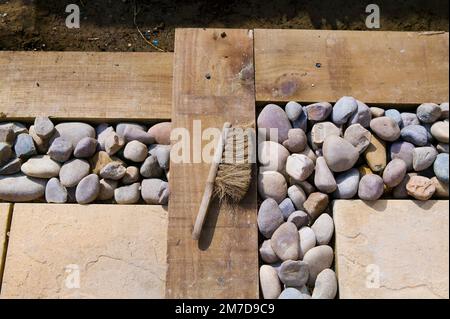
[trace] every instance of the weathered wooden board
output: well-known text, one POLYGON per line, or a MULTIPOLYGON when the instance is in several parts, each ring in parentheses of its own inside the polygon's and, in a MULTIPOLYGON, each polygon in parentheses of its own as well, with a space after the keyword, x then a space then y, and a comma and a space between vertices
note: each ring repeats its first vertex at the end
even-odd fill
POLYGON ((167 208, 162 206, 126 205, 25 204, 14 204, 13 215, 1 294, 1 298, 164 298, 165 288, 167 241, 167 208))
POLYGON ((0 52, 0 118, 29 118, 39 115, 48 115, 56 118, 73 119, 142 119, 170 119, 171 112, 172 74, 173 53, 99 53, 77 52, 0 52))
POLYGON ((391 32, 300 30, 264 30, 256 29, 255 34, 255 54, 256 100, 282 102, 291 100, 309 102, 324 101, 333 102, 345 95, 353 96, 367 103, 382 104, 389 106, 393 104, 416 104, 426 102, 442 103, 449 100, 449 34, 440 32, 433 33, 391 32))
MULTIPOLYGON (((225 206, 218 207, 217 201, 212 204, 199 242, 192 240, 193 223, 199 207, 210 165, 202 161, 198 163, 175 163, 171 157, 170 187, 171 193, 169 206, 168 263, 166 294, 167 298, 258 298, 258 239, 256 222, 257 208, 255 179, 244 201, 233 211, 225 206)), ((253 56, 253 32, 248 30, 214 29, 177 29, 175 39, 173 106, 173 128, 187 128, 192 139, 201 138, 201 132, 194 137, 193 120, 200 120, 202 129, 211 127, 221 129, 225 120, 237 124, 255 120, 253 56)), ((203 146, 209 141, 203 141, 203 146)))
POLYGON ((7 245, 7 235, 10 217, 11 212, 12 204, 6 203, 0 203, 0 292, 1 290, 1 282, 3 274, 3 268, 6 255, 7 245))

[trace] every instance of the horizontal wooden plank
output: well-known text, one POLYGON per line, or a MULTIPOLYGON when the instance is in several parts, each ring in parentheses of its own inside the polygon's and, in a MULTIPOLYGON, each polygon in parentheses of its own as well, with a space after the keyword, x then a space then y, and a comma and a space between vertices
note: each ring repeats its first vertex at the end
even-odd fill
POLYGON ((441 32, 422 33, 404 32, 335 31, 315 30, 266 30, 256 29, 255 37, 256 100, 261 101, 288 101, 292 100, 309 102, 322 101, 333 102, 345 95, 353 96, 367 103, 382 104, 417 104, 425 102, 441 103, 449 100, 449 34, 441 32))
POLYGON ((96 119, 153 119, 157 120, 170 119, 172 95, 172 53, 130 53, 54 52, 0 52, 0 117, 23 119, 41 115, 65 119, 81 119, 85 118, 96 119))

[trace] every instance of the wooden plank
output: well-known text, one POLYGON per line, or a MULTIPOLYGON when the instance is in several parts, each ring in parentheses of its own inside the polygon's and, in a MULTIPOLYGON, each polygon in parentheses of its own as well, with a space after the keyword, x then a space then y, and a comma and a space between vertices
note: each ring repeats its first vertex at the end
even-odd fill
POLYGON ((425 102, 441 103, 449 100, 449 34, 441 32, 431 33, 346 31, 302 30, 255 30, 256 100, 261 101, 283 102, 292 100, 308 102, 323 101, 333 102, 345 95, 353 96, 367 103, 382 104, 417 104, 425 102))
POLYGON ((157 120, 170 119, 171 109, 172 75, 173 53, 100 53, 78 52, 0 52, 0 114, 2 118, 30 118, 40 114, 65 119, 141 119, 153 119, 157 120))
POLYGON ((163 206, 129 205, 88 205, 66 204, 28 204, 14 204, 9 244, 1 294, 2 298, 164 298, 165 286, 167 243, 167 208, 163 206))
POLYGON ((12 204, 8 203, 0 203, 0 293, 1 291, 1 283, 3 275, 4 265, 5 260, 6 256, 7 246, 8 240, 7 235, 12 208, 12 204))
MULTIPOLYGON (((255 178, 252 187, 243 202, 233 211, 214 202, 211 207, 199 243, 192 239, 193 225, 204 188, 209 168, 208 163, 175 163, 171 157, 170 188, 168 250, 168 270, 166 292, 167 298, 258 298, 258 240, 256 220, 257 206, 255 178)), ((214 29, 177 29, 175 39, 173 106, 173 128, 186 128, 193 137, 193 120, 200 120, 202 129, 209 128, 222 128, 224 121, 231 121, 234 125, 255 120, 253 57, 253 32, 248 30, 214 29)), ((203 140, 202 146, 208 142, 203 140)), ((197 135, 193 139, 202 137, 197 135)))

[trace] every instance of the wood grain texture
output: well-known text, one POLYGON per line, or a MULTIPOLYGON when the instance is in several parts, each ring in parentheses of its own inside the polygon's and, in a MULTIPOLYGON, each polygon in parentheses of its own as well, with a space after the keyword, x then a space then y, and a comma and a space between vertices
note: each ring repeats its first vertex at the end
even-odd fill
POLYGON ((310 30, 263 30, 257 29, 255 35, 256 100, 261 101, 278 101, 282 102, 291 100, 308 102, 323 101, 333 102, 345 95, 353 96, 367 103, 382 104, 417 104, 425 102, 441 103, 449 100, 449 34, 440 32, 428 33, 398 32, 338 31, 310 30))
POLYGON ((0 293, 1 291, 4 263, 6 258, 7 244, 8 241, 7 236, 11 214, 12 208, 12 204, 8 203, 0 203, 0 293))
MULTIPOLYGON (((258 298, 258 238, 256 220, 257 211, 256 182, 253 178, 252 186, 247 195, 238 207, 231 209, 225 206, 219 207, 217 201, 212 201, 199 242, 192 239, 193 226, 204 189, 210 165, 204 162, 194 163, 175 163, 172 158, 170 177, 171 195, 169 205, 168 266, 166 293, 166 298, 258 298)), ((194 120, 201 120, 202 129, 210 127, 221 129, 226 120, 234 125, 255 120, 253 56, 253 32, 248 30, 186 29, 177 29, 175 39, 173 103, 173 128, 187 128, 193 140, 202 136, 194 136, 194 120)), ((203 146, 209 141, 203 141, 203 146)))
POLYGON ((96 119, 153 119, 157 120, 170 119, 171 111, 172 71, 173 53, 99 53, 77 52, 0 52, 0 113, 3 118, 19 119, 33 117, 37 115, 45 115, 65 119, 81 119, 85 118, 96 119))

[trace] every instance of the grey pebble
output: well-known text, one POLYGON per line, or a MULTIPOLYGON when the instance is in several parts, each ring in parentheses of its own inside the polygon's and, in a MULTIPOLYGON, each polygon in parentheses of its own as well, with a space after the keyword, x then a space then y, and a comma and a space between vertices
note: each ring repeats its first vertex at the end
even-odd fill
POLYGON ((47 183, 45 191, 45 200, 49 203, 66 203, 67 201, 68 195, 67 190, 60 182, 58 178, 55 177, 50 179, 47 183))
POLYGON ((59 162, 65 162, 70 158, 72 154, 73 148, 72 142, 63 137, 58 137, 53 140, 48 150, 47 154, 53 159, 59 162))
POLYGON ((370 201, 377 200, 383 195, 384 187, 383 179, 379 176, 375 174, 367 174, 369 175, 364 175, 361 179, 359 184, 358 195, 360 199, 370 201))
POLYGON ((413 168, 416 172, 423 171, 432 166, 438 154, 437 150, 433 147, 418 147, 413 150, 413 168))
POLYGON ((262 235, 266 238, 271 238, 276 229, 282 224, 283 224, 284 220, 282 213, 276 201, 271 198, 266 198, 261 204, 258 212, 257 221, 259 230, 262 235))
POLYGON ((76 201, 80 204, 87 204, 92 202, 96 199, 98 195, 100 190, 99 181, 99 177, 95 174, 91 174, 84 177, 78 184, 76 188, 76 194, 75 192, 76 201))
POLYGON ((25 133, 22 133, 17 136, 14 147, 14 151, 17 157, 22 158, 27 158, 33 155, 37 154, 33 139, 32 138, 29 134, 25 133))
POLYGON ((293 203, 290 198, 285 198, 279 205, 279 207, 282 213, 284 220, 287 220, 291 214, 295 211, 295 208, 293 203))
POLYGON ((169 193, 169 188, 168 183, 159 179, 151 178, 153 179, 143 179, 141 186, 141 195, 143 199, 146 203, 151 204, 167 205, 170 192, 169 193))
POLYGON ((77 144, 74 150, 74 157, 81 158, 87 158, 93 156, 96 151, 97 147, 97 143, 98 144, 96 139, 91 137, 85 137, 80 140, 77 144))
POLYGON ((417 146, 424 146, 428 144, 428 133, 426 128, 420 125, 411 125, 404 127, 401 131, 401 138, 406 141, 411 143, 417 146))
POLYGON ((279 277, 282 283, 289 287, 299 287, 304 285, 307 283, 309 276, 309 265, 305 262, 301 261, 287 260, 282 263, 278 272, 279 277))
POLYGON ((140 183, 134 183, 132 184, 127 186, 123 186, 115 189, 114 192, 114 197, 115 201, 119 204, 134 204, 138 202, 140 198, 140 183))
POLYGON ((352 97, 344 96, 337 101, 334 106, 331 114, 332 122, 338 125, 345 124, 349 119, 352 115, 356 113, 358 106, 357 101, 352 97))
POLYGON ((337 186, 336 190, 333 194, 335 198, 344 199, 351 199, 356 195, 358 191, 360 175, 358 169, 353 168, 348 171, 339 174, 335 177, 337 186))
POLYGON ((121 162, 114 161, 105 165, 100 171, 100 176, 105 179, 119 180, 123 178, 126 172, 126 169, 121 162))
POLYGON ((438 104, 432 103, 423 103, 417 108, 416 112, 417 116, 421 122, 426 123, 433 123, 438 120, 441 116, 442 111, 438 104))
POLYGON ((303 110, 302 106, 298 103, 294 101, 291 101, 287 103, 285 107, 285 111, 289 120, 292 121, 298 120, 297 119, 303 111, 303 110))
POLYGON ((55 127, 51 120, 46 116, 38 116, 35 118, 34 125, 34 129, 37 135, 38 136, 43 139, 47 139, 51 137, 54 132, 55 127))
POLYGON ((140 173, 143 177, 148 178, 152 178, 159 177, 162 175, 163 171, 159 165, 158 161, 155 155, 149 155, 145 160, 141 166, 140 171, 140 173))
POLYGON ((88 162, 84 160, 80 159, 72 159, 63 164, 60 170, 59 174, 59 178, 62 185, 66 187, 73 187, 77 185, 84 177, 88 175, 90 170, 90 166, 88 162))

